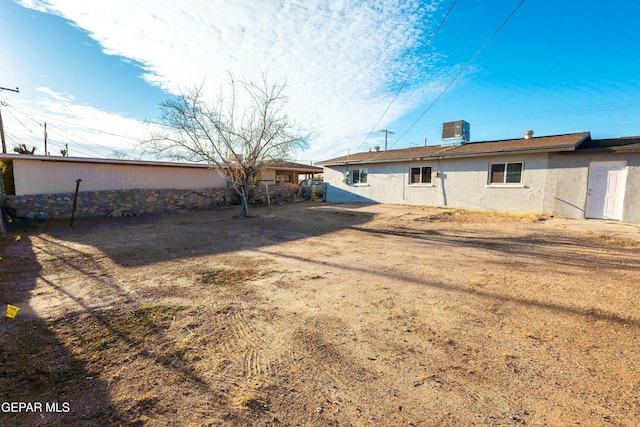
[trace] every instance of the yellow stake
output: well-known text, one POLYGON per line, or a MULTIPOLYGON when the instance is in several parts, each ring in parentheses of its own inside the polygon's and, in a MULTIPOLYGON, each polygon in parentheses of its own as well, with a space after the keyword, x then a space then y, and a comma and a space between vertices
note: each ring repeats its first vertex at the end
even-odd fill
POLYGON ((11 318, 15 318, 17 314, 20 309, 19 307, 9 304, 7 306, 6 313, 6 317, 11 318))

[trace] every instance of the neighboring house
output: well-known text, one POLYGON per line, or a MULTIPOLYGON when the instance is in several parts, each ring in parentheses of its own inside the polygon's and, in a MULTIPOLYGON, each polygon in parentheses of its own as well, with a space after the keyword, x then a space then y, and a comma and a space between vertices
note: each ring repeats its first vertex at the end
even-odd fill
POLYGON ((596 218, 640 222, 640 137, 598 140, 593 140, 588 132, 532 138, 532 132, 519 139, 465 143, 460 145, 415 147, 395 150, 365 152, 318 162, 324 166, 325 200, 331 202, 367 202, 447 207, 515 213, 553 214, 575 218, 596 218))
POLYGON ((304 179, 310 178, 317 174, 321 174, 323 172, 323 168, 296 163, 283 161, 273 161, 264 169, 260 173, 258 177, 259 181, 265 181, 276 184, 299 184, 300 180, 300 175, 304 175, 304 179))
MULTIPOLYGON (((82 158, 11 154, 0 154, 0 161, 4 162, 11 161, 15 195, 48 194, 69 193, 75 191, 76 180, 81 178, 80 191, 88 191, 146 189, 194 189, 226 187, 226 183, 222 176, 207 165, 150 161, 82 158)), ((322 173, 322 168, 287 162, 275 162, 262 170, 258 179, 269 182, 297 182, 299 174, 307 174, 322 173)))

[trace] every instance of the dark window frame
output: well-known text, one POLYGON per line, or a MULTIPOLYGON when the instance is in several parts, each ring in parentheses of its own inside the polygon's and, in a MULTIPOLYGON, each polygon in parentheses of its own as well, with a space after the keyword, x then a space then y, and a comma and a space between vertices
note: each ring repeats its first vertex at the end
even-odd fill
POLYGON ((523 181, 524 167, 524 162, 495 162, 489 164, 488 179, 488 185, 522 185, 523 181))
POLYGON ((432 184, 432 166, 414 166, 410 167, 409 174, 409 185, 432 184), (415 180, 416 176, 420 180, 418 181, 415 180), (429 180, 425 181, 425 179, 426 178, 429 180), (417 171, 417 175, 415 172, 413 171, 417 171))
POLYGON ((363 168, 361 169, 353 169, 351 172, 352 185, 363 184, 367 184, 368 182, 368 170, 367 168, 363 168))

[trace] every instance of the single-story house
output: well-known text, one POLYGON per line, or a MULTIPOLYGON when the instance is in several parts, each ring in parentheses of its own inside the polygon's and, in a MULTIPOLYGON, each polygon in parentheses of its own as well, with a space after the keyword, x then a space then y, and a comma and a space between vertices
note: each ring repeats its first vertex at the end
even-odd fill
POLYGON ((303 179, 312 178, 314 175, 323 173, 323 168, 319 167, 284 161, 271 161, 266 168, 261 171, 258 177, 259 181, 265 181, 276 184, 298 184, 301 180, 301 175, 304 175, 303 179))
POLYGON ((318 162, 324 167, 325 199, 330 202, 364 202, 435 206, 514 213, 552 214, 574 218, 598 218, 640 223, 640 137, 632 137, 609 139, 592 139, 589 132, 536 137, 528 130, 524 138, 464 143, 453 145, 415 147, 395 150, 362 152, 318 162))
MULTIPOLYGON (((11 164, 11 176, 16 195, 47 194, 69 193, 75 191, 76 180, 81 178, 80 191, 126 190, 139 189, 193 189, 227 187, 224 178, 215 170, 205 164, 197 164, 131 160, 84 158, 53 156, 10 154, 0 154, 0 162, 11 164)), ((260 172, 258 179, 274 184, 283 182, 298 183, 299 174, 316 174, 322 172, 322 168, 290 162, 272 162, 260 172)))

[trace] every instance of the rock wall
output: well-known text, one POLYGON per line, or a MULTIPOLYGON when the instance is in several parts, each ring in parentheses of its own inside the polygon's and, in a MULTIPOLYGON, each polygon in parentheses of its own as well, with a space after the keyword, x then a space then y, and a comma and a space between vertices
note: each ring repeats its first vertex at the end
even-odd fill
MULTIPOLYGON (((112 217, 140 215, 145 213, 169 211, 184 209, 205 209, 239 204, 239 198, 233 190, 224 188, 210 188, 198 190, 180 190, 170 189, 152 190, 146 189, 79 192, 76 210, 76 217, 114 216, 112 217)), ((7 195, 5 201, 8 212, 12 215, 21 218, 45 219, 50 218, 70 218, 72 210, 74 193, 64 193, 62 194, 48 194, 15 196, 7 195)), ((290 188, 283 186, 273 186, 269 188, 271 203, 281 203, 294 199, 297 194, 297 188, 290 188)), ((252 192, 252 199, 254 204, 260 204, 267 203, 266 191, 262 188, 255 188, 252 192)))

